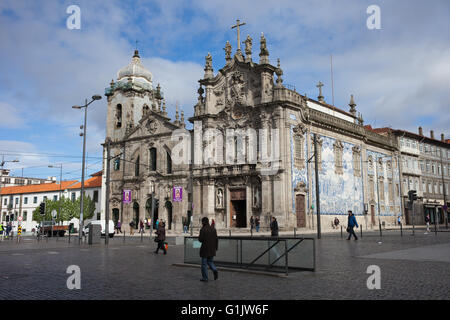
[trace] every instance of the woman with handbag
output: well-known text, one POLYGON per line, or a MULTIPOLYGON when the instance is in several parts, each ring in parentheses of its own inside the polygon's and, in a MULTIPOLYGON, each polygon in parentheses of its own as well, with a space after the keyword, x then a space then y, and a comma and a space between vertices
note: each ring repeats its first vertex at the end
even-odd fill
POLYGON ((157 237, 155 238, 155 242, 159 243, 158 244, 155 253, 158 254, 159 249, 162 249, 165 256, 167 253, 167 251, 165 247, 165 224, 166 223, 162 222, 160 224, 159 222, 158 228, 156 232, 157 237))

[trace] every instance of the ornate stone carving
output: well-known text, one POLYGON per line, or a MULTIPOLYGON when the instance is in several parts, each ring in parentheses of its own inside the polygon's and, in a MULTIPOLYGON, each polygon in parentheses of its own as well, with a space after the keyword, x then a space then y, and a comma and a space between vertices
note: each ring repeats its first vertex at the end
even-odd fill
POLYGON ((146 127, 147 131, 151 134, 153 134, 157 131, 158 127, 158 121, 157 121, 154 119, 150 118, 150 120, 149 118, 146 124, 146 127))
POLYGON ((273 95, 273 87, 272 83, 268 82, 265 86, 264 91, 267 97, 268 95, 269 97, 273 95))

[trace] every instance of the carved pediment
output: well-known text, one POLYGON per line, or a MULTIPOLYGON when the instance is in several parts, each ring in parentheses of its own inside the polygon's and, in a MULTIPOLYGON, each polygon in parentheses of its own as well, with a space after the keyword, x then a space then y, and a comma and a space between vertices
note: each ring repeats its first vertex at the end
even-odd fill
POLYGON ((136 137, 152 135, 171 132, 175 129, 179 129, 179 127, 173 124, 169 121, 170 119, 163 116, 157 113, 158 112, 148 111, 148 113, 144 116, 136 127, 130 133, 129 138, 136 137))

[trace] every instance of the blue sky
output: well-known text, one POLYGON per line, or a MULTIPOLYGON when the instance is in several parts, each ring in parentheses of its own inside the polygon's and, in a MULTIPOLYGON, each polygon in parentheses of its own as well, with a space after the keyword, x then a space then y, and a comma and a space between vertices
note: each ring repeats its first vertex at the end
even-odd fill
MULTIPOLYGON (((272 64, 281 59, 284 83, 294 85, 299 92, 317 97, 316 82, 323 81, 325 100, 331 104, 330 52, 333 56, 336 107, 348 110, 349 95, 354 93, 358 112, 362 113, 367 124, 404 129, 417 132, 417 126, 422 126, 426 135, 433 129, 438 138, 442 132, 449 138, 450 106, 450 23, 448 17, 450 2, 446 0, 422 1, 400 0, 394 1, 334 0, 284 1, 102 1, 39 1, 1 0, 0 6, 0 157, 4 154, 6 160, 19 159, 20 163, 7 163, 6 168, 14 169, 14 174, 28 176, 45 177, 59 174, 59 170, 46 168, 50 164, 63 163, 64 178, 80 179, 82 142, 79 127, 83 121, 83 112, 70 108, 95 94, 103 94, 111 79, 116 79, 116 72, 130 61, 137 40, 143 64, 153 73, 155 85, 160 82, 167 101, 169 115, 173 115, 176 101, 180 103, 187 118, 192 115, 197 96, 198 81, 203 75, 204 57, 211 52, 215 73, 225 65, 223 46, 228 39, 236 50, 236 32, 229 27, 238 19, 247 23, 240 32, 243 39, 249 34, 253 39, 253 60, 258 61, 260 33, 265 34, 272 64), (81 30, 66 29, 67 7, 74 4, 81 8, 81 30), (381 30, 369 30, 366 25, 368 6, 374 4, 381 8, 381 30)), ((88 114, 88 175, 101 169, 101 142, 105 139, 106 101, 104 97, 91 105, 88 114)))

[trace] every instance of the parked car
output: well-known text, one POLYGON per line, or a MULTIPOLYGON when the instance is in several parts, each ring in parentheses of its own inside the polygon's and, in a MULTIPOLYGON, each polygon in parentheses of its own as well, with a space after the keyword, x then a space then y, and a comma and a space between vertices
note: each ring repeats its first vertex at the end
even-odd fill
MULTIPOLYGON (((85 225, 83 229, 83 235, 88 235, 89 233, 89 227, 91 224, 94 225, 100 225, 101 227, 101 236, 105 236, 105 220, 92 220, 85 225)), ((113 220, 109 220, 109 231, 108 229, 109 236, 111 239, 114 235, 114 231, 115 232, 114 228, 114 224, 113 220)))

